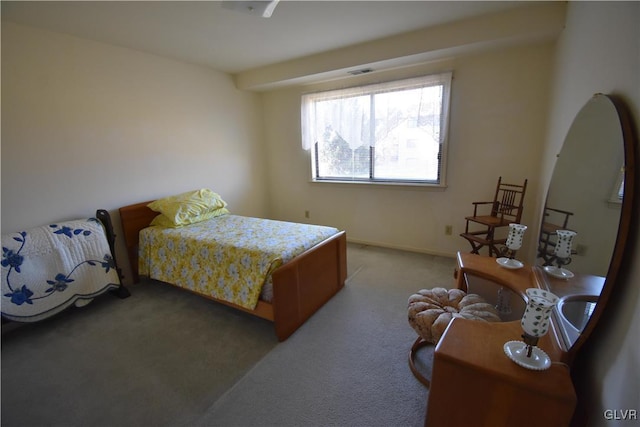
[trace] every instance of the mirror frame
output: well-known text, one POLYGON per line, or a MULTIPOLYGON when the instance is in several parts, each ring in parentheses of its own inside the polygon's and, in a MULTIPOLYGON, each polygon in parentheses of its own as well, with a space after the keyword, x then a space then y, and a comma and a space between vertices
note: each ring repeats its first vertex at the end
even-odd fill
MULTIPOLYGON (((624 192, 617 235, 609 266, 603 287, 594 310, 584 328, 572 346, 566 350, 566 361, 570 366, 579 351, 588 339, 602 316, 619 277, 622 265, 632 255, 627 251, 628 243, 628 237, 632 223, 635 200, 636 174, 635 170, 637 137, 629 109, 620 97, 613 95, 606 95, 598 93, 593 96, 604 96, 612 103, 617 113, 623 140, 624 160, 624 192)), ((540 267, 536 265, 536 274, 546 280, 545 274, 540 267)))

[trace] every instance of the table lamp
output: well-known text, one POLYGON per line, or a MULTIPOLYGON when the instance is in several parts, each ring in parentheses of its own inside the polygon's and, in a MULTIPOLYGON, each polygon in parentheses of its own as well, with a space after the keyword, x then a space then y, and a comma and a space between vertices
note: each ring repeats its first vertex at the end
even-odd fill
POLYGON ((557 238, 556 244, 554 250, 555 260, 558 265, 557 267, 553 266, 545 266, 544 269, 547 273, 555 277, 567 279, 574 277, 574 274, 563 266, 571 262, 572 246, 573 240, 577 233, 570 230, 556 230, 557 238))
POLYGON ((500 265, 506 268, 516 269, 523 267, 523 263, 515 259, 516 251, 521 248, 523 241, 523 237, 527 227, 526 225, 511 223, 509 226, 509 232, 505 244, 508 250, 507 253, 508 257, 501 257, 496 259, 496 262, 500 265))
POLYGON ((521 325, 524 331, 522 337, 524 341, 510 341, 504 344, 504 352, 510 359, 519 365, 528 369, 537 370, 544 370, 549 368, 551 364, 549 356, 541 349, 536 346, 539 338, 543 336, 548 332, 550 324, 550 315, 553 308, 559 300, 557 296, 543 289, 529 288, 526 292, 528 299, 527 305, 521 321, 521 325))

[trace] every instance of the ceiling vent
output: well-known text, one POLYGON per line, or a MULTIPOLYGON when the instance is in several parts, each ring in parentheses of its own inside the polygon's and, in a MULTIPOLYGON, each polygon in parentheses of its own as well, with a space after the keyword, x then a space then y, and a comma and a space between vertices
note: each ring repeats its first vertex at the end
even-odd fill
POLYGON ((369 73, 374 71, 373 69, 369 68, 366 68, 357 70, 349 71, 348 72, 348 73, 355 76, 355 75, 359 75, 369 73))
POLYGON ((271 17, 275 8, 280 0, 248 1, 242 1, 226 0, 222 2, 222 7, 244 13, 266 18, 271 17))

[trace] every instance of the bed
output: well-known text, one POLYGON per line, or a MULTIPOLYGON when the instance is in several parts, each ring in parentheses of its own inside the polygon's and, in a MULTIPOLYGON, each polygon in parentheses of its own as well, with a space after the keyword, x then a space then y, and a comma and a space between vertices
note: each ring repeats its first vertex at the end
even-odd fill
MULTIPOLYGON (((273 265, 266 267, 267 275, 265 282, 269 284, 272 291, 267 297, 262 287, 256 302, 242 300, 238 301, 215 292, 211 292, 210 286, 200 278, 189 280, 171 279, 171 275, 157 267, 147 263, 154 258, 162 260, 163 265, 182 262, 178 268, 183 269, 185 260, 173 254, 152 254, 150 246, 161 247, 154 239, 166 238, 175 239, 177 234, 183 233, 180 239, 198 241, 202 248, 200 252, 211 254, 211 263, 204 263, 200 257, 193 267, 200 271, 208 270, 222 258, 216 258, 217 249, 205 247, 211 243, 202 243, 204 228, 209 224, 249 220, 255 234, 255 223, 264 222, 266 228, 281 222, 227 214, 183 227, 171 228, 150 225, 160 214, 149 207, 153 200, 123 207, 119 209, 125 243, 130 263, 134 283, 139 282, 141 276, 168 283, 202 296, 273 322, 278 341, 284 341, 343 287, 346 277, 346 232, 337 230, 289 259, 282 259, 273 265), (144 243, 151 238, 155 244, 144 243)), ((191 277, 192 273, 185 273, 177 276, 191 277)), ((238 234, 241 227, 237 227, 233 233, 238 234)), ((249 281, 261 280, 252 277, 249 281)), ((218 252, 217 257, 223 256, 218 252)))
POLYGON ((129 297, 129 291, 120 283, 120 270, 116 263, 114 248, 114 237, 110 215, 104 210, 97 210, 96 217, 54 223, 17 232, 2 235, 2 294, 2 321, 27 322, 34 322, 46 319, 72 306, 81 307, 86 305, 96 297, 108 291, 121 298, 129 297))

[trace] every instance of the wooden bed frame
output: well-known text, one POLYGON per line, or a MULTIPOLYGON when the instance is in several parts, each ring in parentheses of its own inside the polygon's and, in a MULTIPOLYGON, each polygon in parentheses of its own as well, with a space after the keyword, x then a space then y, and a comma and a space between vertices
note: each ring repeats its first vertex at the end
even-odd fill
MULTIPOLYGON (((274 322, 276 335, 279 341, 284 341, 344 286, 347 272, 346 257, 346 232, 342 231, 323 241, 296 257, 273 272, 273 295, 271 303, 260 300, 254 311, 204 294, 197 294, 257 316, 274 322)), ((139 231, 148 226, 157 213, 148 208, 150 201, 122 207, 119 211, 134 283, 139 282, 138 265, 139 231)))

